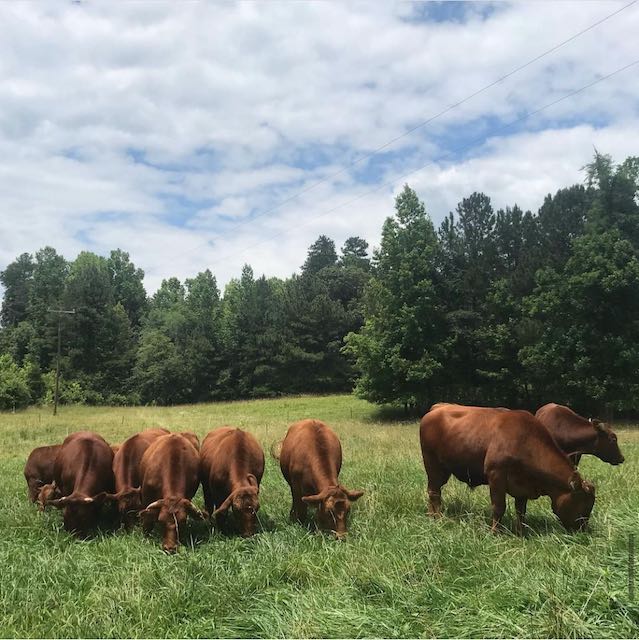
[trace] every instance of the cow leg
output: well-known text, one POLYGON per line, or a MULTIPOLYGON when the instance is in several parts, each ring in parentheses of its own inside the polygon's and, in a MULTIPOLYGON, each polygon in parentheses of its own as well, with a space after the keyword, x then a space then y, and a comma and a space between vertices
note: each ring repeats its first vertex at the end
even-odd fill
POLYGON ((208 482, 204 481, 202 482, 203 494, 206 509, 209 514, 212 514, 215 508, 215 503, 211 491, 210 487, 208 486, 208 482))
POLYGON ((527 505, 527 497, 519 497, 515 498, 516 520, 515 526, 517 535, 523 535, 523 528, 525 524, 525 520, 527 505))
POLYGON ((447 482, 450 477, 451 473, 442 467, 442 465, 431 455, 424 453, 423 457, 428 481, 427 486, 429 501, 428 514, 434 517, 441 517, 441 489, 447 482))
POLYGON ((156 515, 150 514, 145 514, 141 516, 142 520, 142 527, 144 535, 149 535, 152 533, 157 517, 156 515))
POLYGON ((577 468, 581 458, 582 454, 580 453, 574 453, 569 456, 569 458, 575 469, 577 468))
POLYGON ((36 479, 31 478, 28 482, 28 492, 30 501, 34 503, 37 501, 40 491, 40 489, 43 485, 43 483, 36 479))
POLYGON ((506 510, 506 486, 505 477, 499 472, 493 471, 488 474, 488 481, 492 506, 492 523, 491 532, 497 533, 500 522, 506 510))
POLYGON ((293 486, 291 487, 292 499, 292 508, 290 514, 290 518, 292 522, 296 522, 303 525, 307 522, 308 511, 307 506, 302 500, 302 493, 293 486))

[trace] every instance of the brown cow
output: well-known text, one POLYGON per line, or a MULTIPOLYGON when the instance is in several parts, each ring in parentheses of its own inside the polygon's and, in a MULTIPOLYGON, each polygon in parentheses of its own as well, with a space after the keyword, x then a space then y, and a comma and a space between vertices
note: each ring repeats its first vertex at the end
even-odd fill
POLYGON ((115 493, 107 497, 117 503, 121 521, 127 529, 135 522, 138 512, 143 508, 140 495, 142 480, 140 469, 140 464, 144 453, 156 438, 171 433, 165 428, 151 428, 134 435, 129 438, 122 443, 115 454, 113 462, 113 469, 115 480, 115 493))
POLYGON ((188 431, 184 431, 186 432, 180 432, 179 434, 186 438, 199 452, 200 449, 200 442, 198 437, 195 433, 188 431))
POLYGON ((30 454, 26 462, 24 470, 24 474, 28 487, 28 491, 29 499, 33 502, 38 502, 42 510, 46 501, 52 498, 55 487, 53 484, 54 478, 54 465, 56 456, 62 445, 49 445, 35 448, 30 454))
POLYGON ((114 481, 112 468, 113 454, 111 447, 99 434, 84 431, 71 434, 65 439, 56 457, 54 467, 54 481, 63 497, 49 501, 51 505, 62 508, 65 529, 83 534, 96 525, 101 505, 107 494, 113 491, 114 481))
POLYGON ((255 532, 259 507, 259 485, 263 475, 265 462, 263 450, 258 442, 251 434, 241 430, 226 426, 210 432, 204 440, 200 453, 200 471, 206 508, 217 520, 222 528, 225 524, 229 508, 242 537, 249 537, 255 532))
POLYGON ((150 534, 157 520, 162 523, 164 530, 162 547, 168 554, 177 551, 179 534, 179 529, 186 521, 188 515, 198 519, 204 519, 204 514, 192 504, 191 500, 197 491, 199 484, 199 454, 193 444, 181 434, 168 434, 155 439, 143 455, 141 462, 142 489, 141 494, 142 503, 146 508, 140 513, 145 533, 150 534))
POLYGON ((441 515, 441 489, 452 475, 472 487, 484 484, 489 484, 493 513, 492 531, 496 531, 505 510, 507 493, 515 497, 517 516, 516 528, 521 532, 525 514, 526 500, 548 495, 551 499, 553 510, 567 530, 583 529, 586 525, 595 501, 594 485, 583 480, 543 425, 527 411, 505 411, 486 408, 450 405, 437 408, 423 416, 420 426, 420 440, 424 464, 428 480, 429 512, 433 515, 441 515))
POLYGON ((343 539, 347 531, 347 519, 352 503, 360 498, 364 492, 349 490, 339 483, 338 477, 342 462, 341 444, 336 434, 323 422, 311 419, 306 419, 291 425, 282 444, 279 458, 282 472, 290 486, 292 495, 291 518, 301 523, 305 523, 307 516, 307 505, 317 506, 315 518, 318 529, 334 532, 338 539, 343 539))
POLYGON ((576 467, 582 454, 591 454, 608 463, 615 465, 625 462, 619 447, 616 434, 604 423, 596 419, 587 419, 579 415, 568 407, 554 403, 550 403, 543 406, 536 412, 535 416, 550 432, 561 448, 571 459, 576 467))

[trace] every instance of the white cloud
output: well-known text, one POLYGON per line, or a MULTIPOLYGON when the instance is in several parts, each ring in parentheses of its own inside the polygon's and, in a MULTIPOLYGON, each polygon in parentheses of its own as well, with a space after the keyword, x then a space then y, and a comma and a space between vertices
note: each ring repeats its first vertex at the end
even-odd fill
POLYGON ((115 247, 125 248, 146 272, 150 291, 171 274, 183 278, 210 266, 222 284, 238 272, 243 262, 250 262, 258 273, 288 275, 303 263, 307 247, 320 232, 333 236, 339 245, 348 235, 361 235, 376 244, 384 217, 392 212, 392 197, 405 181, 397 176, 432 159, 435 163, 405 179, 419 189, 436 221, 473 189, 491 194, 497 207, 515 203, 536 209, 547 192, 581 179, 578 168, 591 158, 593 144, 619 159, 638 152, 631 147, 639 132, 637 71, 617 76, 534 117, 528 123, 536 132, 502 133, 455 160, 452 150, 634 59, 639 10, 632 7, 549 56, 392 145, 394 153, 383 160, 377 182, 394 182, 341 207, 377 184, 361 180, 363 163, 334 177, 337 170, 623 5, 615 3, 526 3, 500 6, 487 19, 473 6, 465 21, 436 23, 410 20, 416 5, 309 3, 228 4, 128 2, 103 4, 0 3, 0 224, 0 269, 20 253, 51 244, 71 258, 82 248, 104 253, 115 247), (116 221, 100 216, 103 212, 117 213, 116 221), (325 182, 292 199, 320 179, 325 182))

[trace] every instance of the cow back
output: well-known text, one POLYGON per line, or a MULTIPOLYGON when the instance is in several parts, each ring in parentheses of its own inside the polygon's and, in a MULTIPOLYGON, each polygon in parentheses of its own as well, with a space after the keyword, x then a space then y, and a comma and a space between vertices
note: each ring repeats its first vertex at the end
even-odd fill
POLYGON ((113 452, 108 443, 97 433, 85 431, 71 434, 65 439, 56 457, 54 465, 54 479, 60 491, 63 496, 75 495, 94 496, 102 492, 112 492, 114 487, 114 482, 112 466, 113 462, 113 452))
POLYGON ((142 494, 143 503, 148 504, 163 497, 176 496, 191 498, 196 494, 199 483, 199 453, 190 441, 179 434, 168 434, 156 438, 143 454, 141 462, 142 494))
POLYGON ((211 484, 223 484, 245 483, 248 475, 253 474, 259 483, 263 475, 265 462, 263 449, 253 435, 245 431, 231 427, 225 426, 209 432, 202 445, 200 452, 200 456, 203 481, 207 481, 211 484))

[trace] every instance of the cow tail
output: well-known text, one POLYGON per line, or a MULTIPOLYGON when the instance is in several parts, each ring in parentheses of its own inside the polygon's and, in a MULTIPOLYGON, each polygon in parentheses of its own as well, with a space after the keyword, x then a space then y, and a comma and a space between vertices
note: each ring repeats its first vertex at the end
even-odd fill
POLYGON ((281 452, 283 440, 279 440, 273 442, 270 448, 270 452, 272 457, 276 460, 279 460, 281 452))

